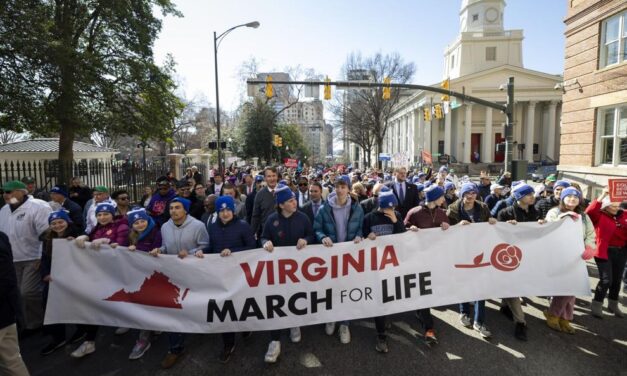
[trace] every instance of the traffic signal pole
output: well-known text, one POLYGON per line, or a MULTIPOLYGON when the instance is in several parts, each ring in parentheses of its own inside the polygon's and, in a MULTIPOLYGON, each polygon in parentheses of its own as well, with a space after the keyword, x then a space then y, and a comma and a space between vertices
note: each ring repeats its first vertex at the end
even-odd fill
MULTIPOLYGON (((271 84, 292 85, 330 85, 338 87, 359 88, 392 88, 416 90, 420 90, 439 93, 458 98, 462 100, 482 105, 502 112, 506 115, 505 136, 505 148, 504 171, 508 172, 511 168, 514 116, 514 77, 509 77, 507 85, 507 101, 505 105, 498 103, 485 100, 484 99, 437 87, 423 85, 391 83, 357 82, 351 81, 279 81, 272 80, 271 84)), ((250 79, 246 81, 248 85, 263 85, 268 83, 266 81, 250 79)))

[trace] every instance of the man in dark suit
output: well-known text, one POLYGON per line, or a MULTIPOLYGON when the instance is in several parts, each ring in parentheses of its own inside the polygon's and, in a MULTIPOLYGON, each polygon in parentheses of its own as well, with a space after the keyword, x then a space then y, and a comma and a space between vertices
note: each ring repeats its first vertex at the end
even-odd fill
POLYGON ((28 375, 29 373, 20 354, 16 324, 19 313, 19 292, 17 283, 16 272, 14 267, 11 244, 6 234, 0 231, 0 374, 5 375, 28 375))
POLYGON ((266 186, 259 190, 255 196, 252 213, 251 224, 254 233, 257 235, 257 239, 260 239, 261 233, 266 220, 271 213, 275 212, 276 204, 275 202, 274 191, 277 187, 279 179, 279 175, 276 167, 266 167, 264 171, 264 179, 266 183, 266 186))
POLYGON ((83 210, 81 209, 80 205, 76 203, 68 198, 68 193, 64 186, 54 186, 50 191, 50 195, 51 201, 55 202, 61 205, 62 208, 69 212, 69 216, 72 221, 77 228, 81 234, 85 229, 85 222, 83 214, 83 210))
POLYGON ((321 206, 325 204, 325 202, 322 198, 322 185, 317 182, 311 182, 309 189, 309 196, 310 200, 303 205, 299 210, 306 214, 312 223, 314 222, 314 219, 321 206))
POLYGON ((255 175, 252 191, 247 187, 246 192, 250 192, 246 194, 245 207, 246 205, 246 219, 247 223, 252 224, 252 217, 255 198, 256 194, 262 187, 263 179, 263 175, 255 175))
POLYGON ((309 181, 305 176, 301 176, 298 181, 298 188, 295 194, 296 199, 299 210, 310 200, 309 189, 309 181))
POLYGON ((404 167, 399 167, 395 169, 395 178, 394 182, 390 183, 389 186, 393 191, 399 203, 397 209, 401 214, 404 219, 409 210, 419 205, 420 200, 418 191, 416 186, 406 181, 407 175, 407 169, 404 167))
POLYGON ((207 189, 206 194, 207 196, 213 194, 220 196, 223 194, 223 189, 222 189, 224 185, 223 176, 218 173, 217 172, 212 179, 212 183, 207 189))

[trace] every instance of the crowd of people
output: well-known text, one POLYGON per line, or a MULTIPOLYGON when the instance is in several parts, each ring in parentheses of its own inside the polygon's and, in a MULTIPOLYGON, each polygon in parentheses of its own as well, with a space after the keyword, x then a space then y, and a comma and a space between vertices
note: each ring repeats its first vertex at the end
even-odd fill
MULTIPOLYGON (((110 191, 106 186, 86 187, 75 177, 69 186, 54 186, 48 191, 38 188, 33 178, 7 182, 2 186, 4 205, 0 210, 0 371, 17 375, 29 374, 20 356, 18 336, 39 332, 42 328, 50 284, 54 282, 51 266, 54 239, 67 239, 80 248, 97 249, 106 244, 112 247, 122 246, 133 252, 145 252, 155 257, 165 254, 185 258, 216 254, 226 258, 234 252, 256 249, 271 253, 275 247, 294 247, 296 251, 317 243, 331 248, 337 242, 359 242, 363 239, 429 228, 441 228, 444 237, 449 226, 466 226, 486 222, 492 225, 502 221, 514 225, 520 222, 578 221, 583 228, 584 260, 594 258, 600 276, 591 305, 591 315, 602 318, 605 298, 608 312, 616 317, 624 317, 618 300, 622 280, 627 278, 627 217, 619 202, 611 202, 607 187, 598 198, 587 201, 578 185, 551 175, 535 188, 522 181, 513 181, 507 172, 495 179, 483 172, 476 183, 466 176, 460 178, 443 165, 438 171, 409 171, 402 166, 391 172, 293 169, 269 167, 257 172, 254 168, 229 170, 223 175, 214 170, 206 182, 196 168, 190 168, 179 181, 169 174, 156 180, 154 187, 147 187, 141 199, 133 204, 127 190, 110 191)), ((96 351, 97 325, 43 325, 43 332, 51 341, 40 351, 43 357, 69 344, 77 344, 71 357, 82 358, 96 351)), ((544 314, 549 328, 574 335, 572 325, 575 296, 554 296, 544 314)), ((459 303, 459 323, 485 338, 493 336, 486 323, 485 300, 459 303)), ((520 297, 503 298, 500 311, 514 322, 514 337, 527 341, 527 327, 520 297)), ((167 333, 169 348, 160 366, 170 369, 185 350, 185 333, 167 333)), ((416 311, 425 341, 437 343, 436 328, 429 308, 416 311)), ((140 359, 150 348, 155 332, 140 330, 128 359, 140 359)), ((330 337, 336 333, 343 344, 351 343, 350 321, 325 323, 324 330, 330 337)), ((265 362, 275 363, 280 355, 283 330, 272 330, 265 362)), ((374 319, 376 330, 375 350, 387 354, 386 316, 374 319)), ((236 333, 222 333, 223 349, 219 356, 220 362, 228 362, 235 349, 236 333)), ((290 342, 301 342, 300 327, 288 329, 290 342)), ((124 335, 130 328, 116 328, 115 335, 124 335)))

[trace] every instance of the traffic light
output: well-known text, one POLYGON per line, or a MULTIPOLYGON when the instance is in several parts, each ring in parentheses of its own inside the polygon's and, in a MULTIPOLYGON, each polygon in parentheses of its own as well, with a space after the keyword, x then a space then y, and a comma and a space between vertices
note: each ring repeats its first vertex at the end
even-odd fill
POLYGON ((278 147, 282 147, 282 137, 278 136, 277 137, 277 145, 278 147))
POLYGON ((331 98, 331 88, 329 83, 330 81, 329 77, 327 76, 325 80, 326 84, 324 86, 324 99, 326 100, 330 100, 331 98))
POLYGON ((434 115, 435 119, 439 119, 438 120, 443 118, 443 109, 441 104, 435 104, 434 107, 434 115))
POLYGON ((431 109, 428 107, 424 107, 423 109, 423 113, 424 121, 429 122, 431 121, 431 109))
MULTIPOLYGON (((441 84, 441 88, 448 90, 450 90, 450 79, 447 78, 447 79, 442 82, 441 84)), ((449 96, 447 95, 442 95, 441 98, 442 101, 449 101, 449 96)))
POLYGON ((382 98, 385 100, 389 100, 391 97, 391 87, 389 86, 391 83, 391 79, 390 77, 386 77, 384 80, 384 84, 386 85, 388 85, 383 87, 383 94, 382 98))
POLYGON ((278 146, 278 140, 279 136, 277 135, 273 135, 273 144, 274 146, 278 146))
POLYGON ((273 95, 272 76, 268 75, 267 74, 266 81, 266 86, 265 93, 267 98, 272 98, 273 96, 273 95))

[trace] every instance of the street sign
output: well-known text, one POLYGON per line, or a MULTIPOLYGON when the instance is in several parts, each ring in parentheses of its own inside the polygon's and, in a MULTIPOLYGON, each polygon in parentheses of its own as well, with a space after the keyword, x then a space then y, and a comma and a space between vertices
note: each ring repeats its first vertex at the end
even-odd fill
POLYGON ((391 157, 389 153, 380 153, 379 156, 379 161, 390 161, 391 159, 391 157))
POLYGON ((298 160, 294 159, 285 158, 284 161, 284 165, 287 167, 295 168, 298 167, 298 160))
POLYGON ((627 200, 627 179, 608 179, 609 190, 610 200, 613 202, 619 202, 627 200))
POLYGON ((455 101, 451 102, 450 103, 450 109, 454 109, 460 107, 461 107, 461 103, 459 103, 455 101))

